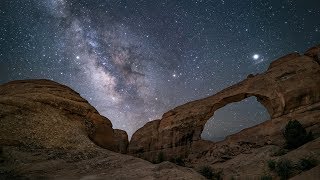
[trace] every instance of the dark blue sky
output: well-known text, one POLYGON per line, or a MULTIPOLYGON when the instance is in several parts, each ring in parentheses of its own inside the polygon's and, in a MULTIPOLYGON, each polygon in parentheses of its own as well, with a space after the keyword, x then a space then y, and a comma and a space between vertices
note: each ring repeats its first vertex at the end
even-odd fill
MULTIPOLYGON (((246 78, 248 74, 260 73, 266 70, 270 62, 278 57, 294 51, 304 52, 308 48, 320 42, 320 1, 316 0, 297 1, 293 0, 274 0, 270 1, 254 0, 228 0, 214 1, 196 0, 177 1, 129 0, 125 1, 99 0, 92 1, 88 0, 0 0, 0 83, 18 79, 47 78, 67 85, 76 90, 103 114, 113 122, 114 127, 126 130, 130 135, 147 122, 160 117, 166 111, 178 105, 213 94, 246 78)), ((223 136, 268 119, 266 111, 253 97, 241 103, 231 105, 216 112, 216 118, 208 123, 204 137, 211 139, 223 136)))

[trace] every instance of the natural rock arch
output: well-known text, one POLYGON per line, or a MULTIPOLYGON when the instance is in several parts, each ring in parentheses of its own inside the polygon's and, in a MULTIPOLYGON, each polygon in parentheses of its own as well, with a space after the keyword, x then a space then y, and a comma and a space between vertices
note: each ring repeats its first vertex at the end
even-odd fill
MULTIPOLYGON (((289 54, 278 59, 271 63, 267 71, 261 74, 254 75, 250 75, 244 80, 209 97, 184 104, 173 109, 165 113, 161 119, 150 122, 135 132, 131 139, 128 150, 130 154, 152 161, 156 157, 159 152, 165 153, 167 157, 187 156, 189 154, 196 154, 204 152, 198 148, 200 147, 210 146, 201 140, 201 134, 206 123, 214 114, 216 110, 230 103, 240 101, 251 96, 255 96, 260 103, 265 107, 270 115, 271 121, 265 122, 271 126, 278 123, 278 119, 285 116, 293 118, 294 114, 308 108, 312 109, 314 104, 320 102, 320 73, 318 59, 320 52, 320 45, 317 48, 307 51, 305 55, 301 55, 298 53, 289 54)), ((260 127, 256 128, 252 128, 241 133, 246 135, 246 140, 255 143, 263 144, 272 142, 268 137, 275 131, 265 129, 261 129, 260 127), (254 133, 254 136, 248 135, 254 133)), ((236 141, 241 139, 240 135, 227 138, 236 141)))
POLYGON ((230 96, 227 96, 218 101, 212 105, 212 107, 211 111, 207 113, 207 115, 203 120, 200 125, 200 129, 196 130, 196 136, 193 137, 193 140, 199 140, 201 139, 201 135, 204 129, 206 123, 213 117, 215 112, 220 109, 224 107, 229 104, 236 103, 234 102, 239 102, 245 99, 252 97, 256 97, 257 101, 263 106, 265 107, 271 118, 275 111, 272 106, 272 103, 270 99, 266 96, 260 94, 252 93, 241 93, 230 96))
POLYGON ((213 116, 206 122, 203 130, 201 134, 201 139, 216 142, 220 141, 224 139, 229 135, 236 133, 244 129, 249 128, 267 120, 270 120, 270 115, 265 107, 259 102, 255 96, 251 96, 237 102, 233 102, 226 105, 220 108, 215 111, 213 116), (259 116, 255 116, 253 115, 259 112, 259 116), (236 118, 233 113, 237 114, 236 118), (244 111, 242 110, 247 109, 244 111))

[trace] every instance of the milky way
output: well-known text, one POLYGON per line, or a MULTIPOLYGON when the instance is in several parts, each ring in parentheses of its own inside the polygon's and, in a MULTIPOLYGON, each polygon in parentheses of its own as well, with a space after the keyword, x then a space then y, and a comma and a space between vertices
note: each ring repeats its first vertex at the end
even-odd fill
MULTIPOLYGON (((127 130, 129 136, 148 121, 160 118, 163 113, 178 105, 211 95, 246 78, 248 74, 260 73, 266 70, 271 61, 282 55, 295 51, 303 52, 311 46, 320 42, 320 7, 320 2, 310 0, 298 2, 292 0, 284 1, 275 0, 266 2, 253 0, 207 1, 201 0, 179 1, 151 1, 141 0, 137 1, 83 0, 5 0, 0 2, 1 15, 0 42, 0 66, 1 83, 19 79, 46 78, 68 85, 82 95, 102 114, 111 120, 115 128, 127 130)), ((253 98, 248 98, 239 104, 235 103, 219 110, 205 128, 204 138, 214 140, 269 119, 266 109, 253 98)))

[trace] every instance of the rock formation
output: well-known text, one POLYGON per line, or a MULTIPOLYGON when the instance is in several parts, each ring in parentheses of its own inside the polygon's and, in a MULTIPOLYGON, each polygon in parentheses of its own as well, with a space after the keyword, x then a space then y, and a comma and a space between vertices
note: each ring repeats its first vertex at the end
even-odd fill
MULTIPOLYGON (((288 121, 294 119, 299 120, 308 130, 312 130, 314 134, 318 137, 320 132, 320 68, 319 60, 320 54, 320 45, 308 50, 304 55, 293 53, 280 58, 271 63, 267 71, 261 74, 251 75, 246 79, 209 97, 191 102, 177 107, 164 114, 160 120, 156 120, 148 123, 134 133, 130 142, 128 150, 130 154, 152 161, 157 158, 160 152, 164 154, 168 160, 172 158, 181 157, 188 161, 190 166, 197 166, 206 162, 212 165, 219 162, 224 162, 242 154, 251 153, 256 149, 274 145, 278 147, 283 146, 284 142, 282 135, 282 131, 288 121), (240 101, 251 96, 255 96, 260 103, 267 109, 270 115, 271 119, 261 124, 244 130, 236 134, 230 136, 224 141, 217 143, 201 140, 200 136, 207 121, 213 116, 215 111, 224 106, 230 103, 240 101)), ((223 167, 220 163, 219 167, 223 167)))
POLYGON ((125 131, 113 129, 110 120, 100 115, 85 99, 81 98, 79 94, 67 87, 52 81, 46 80, 24 80, 22 81, 15 81, 0 85, 0 179, 81 179, 156 179, 166 179, 170 178, 185 179, 202 179, 203 177, 191 169, 180 167, 168 162, 157 165, 154 165, 146 161, 133 157, 112 152, 112 151, 125 153, 128 145, 128 138, 125 131))
MULTIPOLYGON (((194 169, 198 169, 202 166, 209 166, 220 172, 222 177, 226 179, 260 179, 262 175, 277 176, 267 168, 267 161, 284 158, 298 164, 301 158, 311 156, 320 162, 320 45, 308 50, 304 55, 293 53, 280 58, 271 63, 267 71, 261 74, 250 75, 243 81, 223 90, 215 95, 179 106, 164 114, 161 119, 149 122, 133 134, 130 144, 126 132, 117 129, 113 129, 110 120, 102 116, 84 99, 77 93, 68 87, 49 80, 31 80, 15 81, 0 85, 0 179, 30 178, 35 179, 177 179, 204 179, 194 169), (253 95, 269 112, 271 119, 253 127, 245 129, 238 133, 229 136, 221 142, 213 142, 202 140, 200 136, 207 121, 213 116, 215 111, 230 103, 240 101, 253 95), (294 119, 298 120, 307 130, 313 132, 315 139, 298 148, 280 155, 276 155, 284 146, 284 140, 282 132, 287 122, 294 119), (183 164, 193 169, 183 167, 167 162, 155 165, 133 156, 140 157, 149 161, 157 161, 161 154, 162 159, 184 161, 183 164), (134 156, 119 154, 114 152, 127 153, 134 156)), ((318 178, 319 165, 311 169, 293 178, 318 178)))
POLYGON ((62 148, 76 147, 81 148, 86 148, 83 142, 87 137, 75 138, 78 134, 78 131, 85 131, 87 135, 95 144, 102 147, 116 152, 125 151, 126 147, 123 147, 123 144, 127 144, 128 140, 126 136, 121 135, 113 130, 110 120, 100 115, 85 99, 81 98, 79 94, 67 87, 51 81, 45 80, 28 80, 24 81, 14 81, 0 86, 0 96, 1 122, 0 126, 1 140, 9 143, 17 139, 19 144, 37 144, 37 146, 42 146, 46 148, 53 148, 57 147, 62 148), (35 136, 40 139, 32 139, 35 136), (23 125, 24 129, 19 128, 23 125), (66 122, 60 122, 64 120, 66 122))

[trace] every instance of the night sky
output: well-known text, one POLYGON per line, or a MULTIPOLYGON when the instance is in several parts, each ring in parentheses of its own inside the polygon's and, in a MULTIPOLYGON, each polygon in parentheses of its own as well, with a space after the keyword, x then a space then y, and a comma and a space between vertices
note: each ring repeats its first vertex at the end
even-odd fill
MULTIPOLYGON (((114 127, 126 130, 130 136, 147 122, 161 117, 164 112, 189 101, 213 95, 221 90, 246 78, 248 74, 263 73, 274 59, 294 51, 303 52, 310 47, 320 43, 320 0, 271 0, 267 1, 257 0, 218 0, 212 1, 196 0, 50 0, 0 0, 0 83, 21 79, 47 78, 65 84, 77 91, 101 113, 112 121, 114 127)), ((263 106, 257 102, 255 98, 249 98, 239 103, 234 103, 219 110, 207 124, 203 135, 205 139, 218 140, 225 136, 268 119, 269 115, 263 106)))

